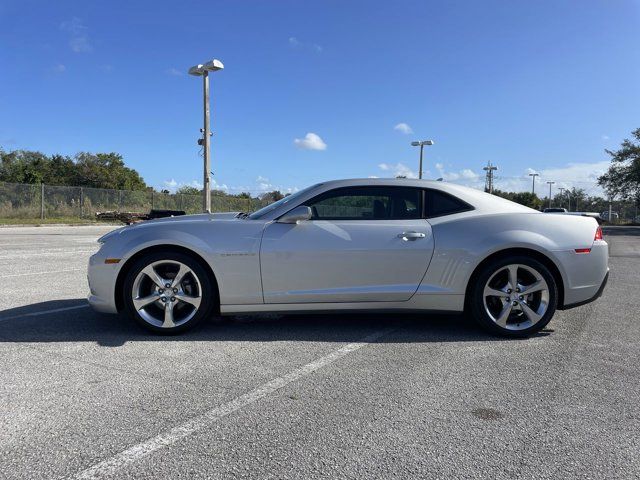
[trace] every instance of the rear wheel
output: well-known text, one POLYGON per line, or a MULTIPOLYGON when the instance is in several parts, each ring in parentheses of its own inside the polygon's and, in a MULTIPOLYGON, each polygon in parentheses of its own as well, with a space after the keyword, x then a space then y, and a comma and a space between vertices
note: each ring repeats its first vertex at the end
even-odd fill
POLYGON ((544 328, 554 315, 557 305, 557 287, 554 277, 546 266, 537 260, 527 257, 513 256, 495 260, 487 265, 477 278, 471 294, 470 305, 473 316, 485 329, 504 336, 517 337, 526 337, 544 328))
POLYGON ((143 257, 136 262, 128 273, 124 283, 124 291, 125 307, 128 313, 138 324, 151 331, 163 334, 173 334, 192 328, 204 318, 210 315, 215 302, 211 281, 208 274, 198 261, 187 255, 175 252, 156 252, 143 257))

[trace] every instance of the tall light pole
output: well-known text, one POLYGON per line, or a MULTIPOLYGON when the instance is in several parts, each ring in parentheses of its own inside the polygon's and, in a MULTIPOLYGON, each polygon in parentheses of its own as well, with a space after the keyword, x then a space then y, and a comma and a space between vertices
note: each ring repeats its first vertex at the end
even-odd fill
POLYGON ((535 177, 539 176, 539 174, 537 173, 529 173, 529 177, 530 175, 532 178, 532 194, 535 194, 535 177))
POLYGON ((430 140, 427 140, 423 141, 415 141, 410 144, 413 146, 419 146, 420 148, 419 173, 419 179, 422 179, 423 173, 423 147, 426 145, 430 146, 434 144, 434 141, 430 140))
POLYGON ((207 213, 211 213, 211 190, 210 179, 211 171, 210 148, 210 112, 209 89, 209 73, 224 69, 222 62, 216 59, 214 59, 204 64, 199 64, 190 68, 188 72, 190 75, 201 76, 203 80, 204 127, 201 131, 204 137, 198 140, 198 144, 203 146, 204 152, 203 179, 203 211, 207 213))
POLYGON ((566 191, 566 188, 560 187, 559 186, 560 194, 561 202, 560 207, 562 207, 563 199, 563 193, 565 189, 566 191))
POLYGON ((551 193, 552 185, 555 184, 555 181, 548 181, 545 183, 549 184, 549 207, 550 209, 552 204, 551 193))

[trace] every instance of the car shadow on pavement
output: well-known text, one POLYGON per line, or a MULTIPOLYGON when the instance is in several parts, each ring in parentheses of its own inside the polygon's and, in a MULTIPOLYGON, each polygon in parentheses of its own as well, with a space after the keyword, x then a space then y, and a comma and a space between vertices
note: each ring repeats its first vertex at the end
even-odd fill
MULTIPOLYGON (((192 330, 178 335, 166 336, 150 334, 123 315, 110 315, 93 312, 84 299, 48 301, 0 311, 0 341, 4 343, 94 342, 102 346, 119 347, 130 341, 168 342, 183 341, 242 342, 267 342, 284 341, 315 342, 357 342, 376 331, 390 328, 390 332, 376 342, 389 343, 514 341, 487 334, 465 315, 389 313, 350 313, 278 315, 247 315, 231 317, 218 317, 202 323, 192 330)), ((547 336, 553 330, 544 330, 536 336, 547 336)))

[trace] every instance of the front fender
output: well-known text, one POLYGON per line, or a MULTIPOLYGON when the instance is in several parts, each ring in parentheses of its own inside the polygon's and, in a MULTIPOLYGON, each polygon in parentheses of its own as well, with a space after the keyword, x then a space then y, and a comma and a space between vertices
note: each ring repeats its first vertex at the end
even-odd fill
POLYGON ((103 246, 101 253, 102 258, 120 258, 117 275, 119 275, 129 260, 137 254, 151 247, 168 246, 176 246, 193 252, 206 261, 215 275, 221 304, 263 303, 259 265, 259 250, 262 225, 252 222, 228 221, 224 226, 218 225, 214 227, 210 222, 194 223, 187 227, 183 225, 175 227, 169 224, 149 225, 139 229, 124 230, 116 237, 110 238, 103 246))

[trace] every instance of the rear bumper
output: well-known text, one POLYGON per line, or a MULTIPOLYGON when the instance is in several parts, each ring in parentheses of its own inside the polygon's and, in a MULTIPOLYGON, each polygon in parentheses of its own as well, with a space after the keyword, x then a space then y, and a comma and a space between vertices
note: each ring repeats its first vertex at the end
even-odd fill
POLYGON ((556 257, 558 267, 562 273, 564 290, 562 310, 573 305, 588 303, 596 298, 600 289, 609 270, 608 265, 608 244, 601 240, 595 240, 592 245, 589 253, 579 253, 572 249, 553 252, 556 257))
POLYGON ((607 284, 609 276, 609 272, 608 270, 600 286, 596 292, 593 296, 585 300, 563 306, 560 310, 566 310, 581 306, 592 302, 599 298, 602 294, 607 284))

